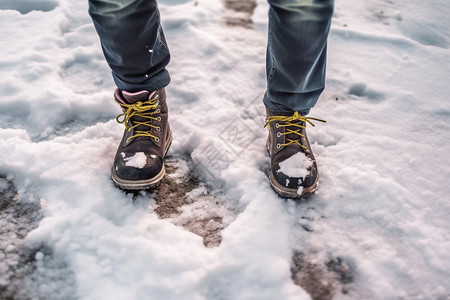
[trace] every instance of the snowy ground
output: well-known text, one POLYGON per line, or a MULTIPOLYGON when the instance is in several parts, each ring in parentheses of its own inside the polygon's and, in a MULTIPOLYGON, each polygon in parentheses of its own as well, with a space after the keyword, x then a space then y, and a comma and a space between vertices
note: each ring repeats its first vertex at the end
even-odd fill
POLYGON ((160 0, 160 9, 173 60, 169 66, 173 81, 167 90, 174 140, 167 163, 169 174, 158 191, 127 194, 114 187, 110 179, 110 167, 123 128, 113 120, 120 110, 111 98, 114 87, 87 11, 87 1, 51 0, 1 0, 0 5, 0 77, 0 175, 0 270, 0 299, 310 299, 450 299, 450 158, 450 108, 448 103, 450 68, 450 1, 380 0, 361 1, 337 0, 329 44, 327 89, 311 115, 329 121, 308 130, 321 172, 321 190, 308 200, 297 202, 276 197, 267 180, 269 160, 264 148, 266 132, 262 127, 264 112, 261 100, 265 85, 266 4, 265 0, 232 2, 197 0, 160 0))

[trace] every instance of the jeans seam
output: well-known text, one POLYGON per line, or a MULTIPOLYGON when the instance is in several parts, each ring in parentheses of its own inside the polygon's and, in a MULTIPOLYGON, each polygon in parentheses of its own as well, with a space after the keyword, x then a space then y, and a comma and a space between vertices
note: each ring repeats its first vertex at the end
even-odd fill
POLYGON ((167 44, 164 39, 164 36, 162 34, 162 27, 160 24, 159 31, 159 39, 158 39, 160 44, 169 52, 169 49, 167 44))
MULTIPOLYGON (((275 72, 275 60, 272 49, 272 32, 270 29, 270 23, 269 21, 268 36, 268 55, 270 55, 271 66, 270 67, 270 71, 268 75, 268 80, 270 80, 273 76, 275 72)), ((269 19, 272 18, 273 18, 273 12, 272 8, 269 8, 269 19)))
POLYGON ((156 0, 154 0, 157 14, 157 21, 159 25, 158 27, 157 34, 158 41, 168 52, 170 51, 167 44, 164 39, 165 39, 161 23, 161 18, 160 13, 158 8, 158 4, 156 0))

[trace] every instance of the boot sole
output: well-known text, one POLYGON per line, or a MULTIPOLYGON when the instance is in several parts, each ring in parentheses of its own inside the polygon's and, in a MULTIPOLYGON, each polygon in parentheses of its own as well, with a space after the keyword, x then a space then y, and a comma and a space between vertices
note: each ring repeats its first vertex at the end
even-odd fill
MULTIPOLYGON (((287 198, 305 198, 310 196, 314 194, 318 188, 319 184, 319 173, 317 169, 317 174, 315 182, 310 186, 306 188, 303 188, 302 193, 298 195, 298 189, 293 189, 287 188, 279 184, 274 177, 272 173, 272 168, 269 173, 269 179, 272 187, 274 191, 282 197, 287 198)), ((269 154, 270 157, 271 155, 270 150, 268 145, 266 142, 266 147, 269 154)))
POLYGON ((113 167, 111 172, 112 176, 111 175, 112 180, 116 186, 123 190, 134 190, 132 191, 150 189, 154 188, 158 186, 165 175, 165 167, 164 163, 165 157, 171 145, 173 137, 171 130, 170 132, 169 139, 165 149, 162 168, 160 172, 155 176, 153 178, 141 180, 128 180, 120 178, 113 167))

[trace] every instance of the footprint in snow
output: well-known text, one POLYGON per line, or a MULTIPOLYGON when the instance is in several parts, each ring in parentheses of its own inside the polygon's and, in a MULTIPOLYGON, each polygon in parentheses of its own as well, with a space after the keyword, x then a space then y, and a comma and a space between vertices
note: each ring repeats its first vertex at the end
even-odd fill
POLYGON ((363 97, 373 101, 376 102, 380 101, 384 99, 384 94, 380 92, 368 87, 366 83, 358 82, 360 83, 355 83, 351 85, 348 91, 348 94, 351 95, 359 97, 363 97))
POLYGON ((213 191, 202 183, 200 180, 193 176, 193 169, 192 162, 189 158, 181 157, 168 156, 165 163, 166 167, 166 175, 159 186, 155 191, 156 195, 156 206, 155 211, 160 218, 169 220, 176 225, 180 226, 202 237, 205 247, 214 247, 220 245, 222 239, 221 234, 222 230, 230 224, 235 218, 235 214, 232 209, 226 206, 218 191, 213 191))
POLYGON ((320 262, 318 252, 312 251, 303 252, 295 249, 292 256, 291 269, 291 277, 295 284, 301 286, 304 290, 308 292, 313 300, 330 300, 335 298, 339 292, 345 295, 351 293, 350 284, 354 282, 355 268, 352 262, 341 257, 329 257, 325 262, 320 262))

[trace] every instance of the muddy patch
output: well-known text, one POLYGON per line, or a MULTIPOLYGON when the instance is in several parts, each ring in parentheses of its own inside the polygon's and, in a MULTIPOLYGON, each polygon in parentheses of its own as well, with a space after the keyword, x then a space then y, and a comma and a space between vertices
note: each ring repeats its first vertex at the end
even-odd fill
POLYGON ((231 208, 227 207, 220 192, 214 192, 194 176, 192 161, 187 157, 168 157, 165 164, 167 173, 160 185, 156 190, 156 206, 155 211, 160 218, 171 220, 175 224, 184 228, 202 237, 205 247, 214 247, 220 245, 222 238, 221 231, 236 218, 231 208))
POLYGON ((253 20, 252 22, 252 17, 257 4, 255 0, 224 0, 223 3, 225 10, 223 18, 227 26, 235 26, 247 28, 252 28, 253 20))
POLYGON ((304 290, 308 292, 313 300, 330 300, 334 298, 337 293, 348 294, 350 293, 350 285, 354 280, 354 267, 352 263, 341 257, 330 257, 324 263, 317 259, 318 253, 314 251, 304 252, 296 250, 293 254, 292 258, 291 273, 291 277, 295 284, 301 286, 304 290))

